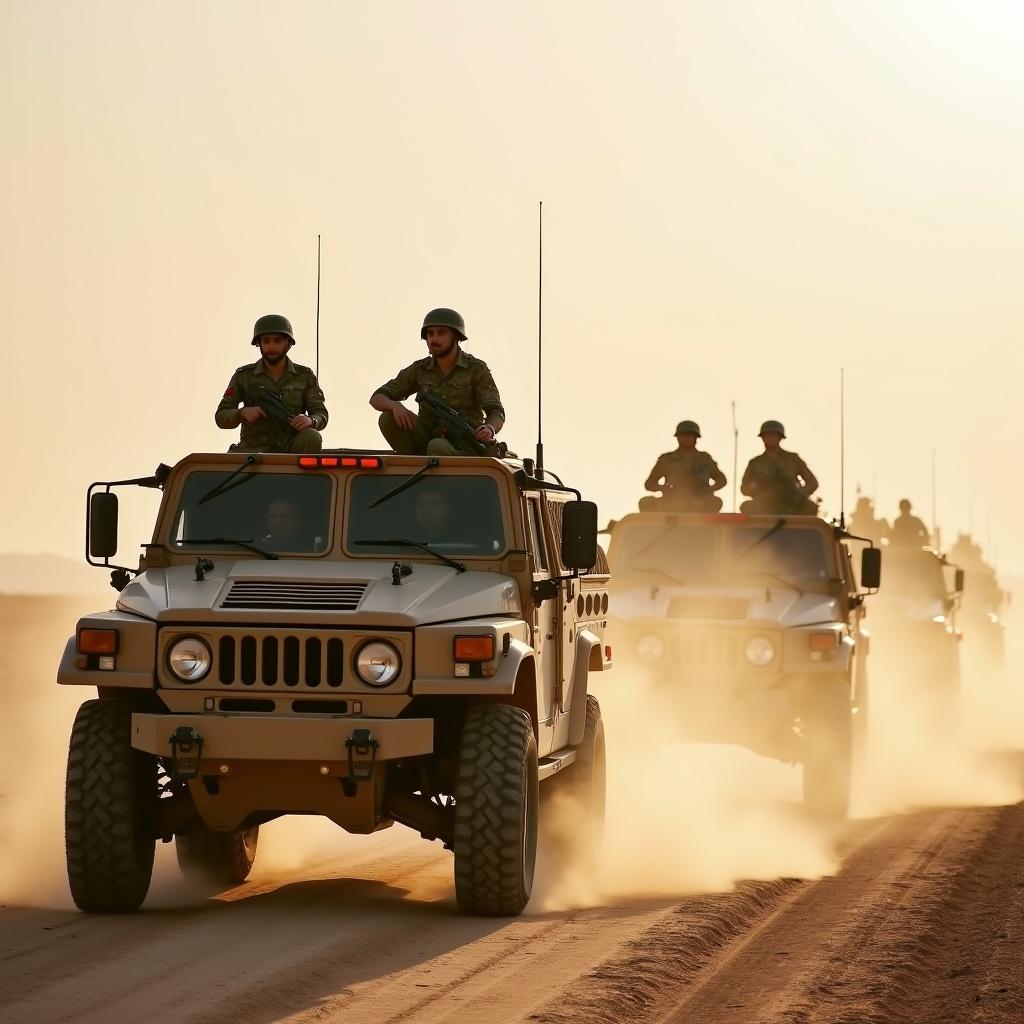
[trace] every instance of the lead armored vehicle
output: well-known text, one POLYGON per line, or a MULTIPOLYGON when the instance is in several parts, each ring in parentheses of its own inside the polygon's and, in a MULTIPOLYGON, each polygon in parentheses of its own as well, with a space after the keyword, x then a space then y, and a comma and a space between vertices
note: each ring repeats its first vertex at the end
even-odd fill
POLYGON ((612 636, 627 675, 644 677, 672 710, 681 737, 695 741, 739 744, 767 756, 803 765, 804 802, 813 813, 831 817, 847 814, 855 733, 863 730, 867 710, 866 637, 863 600, 880 582, 880 554, 875 547, 864 548, 859 583, 848 546, 853 540, 841 529, 812 516, 633 514, 612 525, 609 555, 613 578, 612 636))
POLYGON ((113 568, 116 608, 81 619, 60 663, 58 682, 96 688, 98 697, 82 704, 71 735, 66 794, 67 865, 72 895, 80 909, 133 911, 148 893, 156 840, 175 841, 181 869, 230 885, 246 878, 255 857, 260 825, 287 813, 324 815, 352 833, 371 833, 400 822, 454 850, 455 895, 463 912, 493 915, 518 914, 530 898, 537 848, 540 794, 559 790, 583 817, 583 831, 603 817, 604 745, 599 705, 589 691, 589 674, 611 666, 604 639, 610 578, 597 539, 597 508, 566 487, 532 477, 530 463, 484 457, 430 458, 341 451, 310 455, 193 455, 147 479, 93 484, 89 498, 90 561, 113 568), (137 567, 116 566, 118 488, 129 484, 161 488, 163 497, 151 538, 137 567))

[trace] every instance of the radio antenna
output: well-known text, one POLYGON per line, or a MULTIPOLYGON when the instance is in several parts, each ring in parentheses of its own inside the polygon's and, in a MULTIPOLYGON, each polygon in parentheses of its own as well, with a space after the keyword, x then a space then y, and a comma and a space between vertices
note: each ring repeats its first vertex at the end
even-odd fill
POLYGON ((316 285, 316 305, 315 328, 315 338, 316 346, 315 355, 316 375, 319 379, 319 346, 320 324, 320 295, 321 273, 321 236, 318 232, 317 239, 317 262, 316 285))
POLYGON ((538 325, 537 329, 538 339, 538 364, 537 377, 538 387, 536 463, 536 470, 538 477, 542 477, 544 466, 542 434, 542 421, 543 399, 542 383, 543 365, 543 201, 538 203, 538 325))
POLYGON ((840 509, 839 524, 841 529, 845 529, 845 368, 841 366, 840 371, 840 509))
POLYGON ((732 511, 734 514, 737 510, 737 487, 738 465, 738 430, 736 414, 736 403, 734 398, 731 403, 734 445, 732 475, 732 511))
POLYGON ((931 492, 932 514, 932 537, 933 545, 937 551, 941 549, 940 533, 937 518, 937 469, 936 450, 932 447, 931 456, 931 492))

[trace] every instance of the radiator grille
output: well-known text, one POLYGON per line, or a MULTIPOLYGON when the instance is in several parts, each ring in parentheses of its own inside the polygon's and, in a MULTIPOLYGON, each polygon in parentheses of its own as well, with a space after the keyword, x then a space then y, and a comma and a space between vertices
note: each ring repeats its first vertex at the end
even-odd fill
POLYGON ((271 635, 222 635, 217 644, 215 675, 221 684, 227 686, 239 684, 246 687, 274 687, 280 684, 290 688, 341 687, 344 681, 344 643, 340 637, 331 637, 325 640, 319 636, 271 635))
POLYGON ((367 583, 347 583, 312 581, 235 580, 220 607, 227 609, 279 609, 353 611, 357 608, 367 588, 367 583))

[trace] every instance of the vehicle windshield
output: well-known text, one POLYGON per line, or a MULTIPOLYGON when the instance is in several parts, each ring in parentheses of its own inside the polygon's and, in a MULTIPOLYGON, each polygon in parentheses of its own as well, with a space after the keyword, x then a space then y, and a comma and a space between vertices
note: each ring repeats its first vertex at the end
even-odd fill
POLYGON ((707 525, 686 525, 662 522, 628 524, 614 539, 611 567, 615 575, 629 575, 660 576, 682 584, 714 582, 715 572, 715 528, 707 525))
POLYGON ((353 555, 381 554, 408 557, 414 553, 409 547, 387 542, 393 539, 417 542, 445 554, 492 556, 504 551, 506 544, 497 482, 491 476, 451 475, 427 472, 409 487, 374 508, 370 506, 409 477, 365 474, 354 477, 351 484, 345 548, 353 555), (367 540, 384 542, 369 545, 359 542, 367 540))
POLYGON ((947 596, 946 583, 941 564, 934 556, 923 553, 910 558, 895 556, 891 548, 886 557, 884 587, 884 593, 889 596, 896 596, 924 601, 943 601, 947 596))
MULTIPOLYGON (((234 480, 218 493, 214 491, 235 471, 194 471, 187 478, 171 527, 171 545, 186 550, 190 541, 244 541, 270 552, 293 554, 317 554, 326 551, 330 543, 333 481, 327 475, 261 472, 254 468, 234 480)), ((196 543, 206 552, 214 545, 196 543)))
POLYGON ((805 582, 828 579, 831 574, 822 535, 819 530, 785 526, 770 533, 772 527, 739 527, 732 531, 730 538, 730 559, 735 573, 739 575, 761 573, 780 576, 788 580, 805 582))

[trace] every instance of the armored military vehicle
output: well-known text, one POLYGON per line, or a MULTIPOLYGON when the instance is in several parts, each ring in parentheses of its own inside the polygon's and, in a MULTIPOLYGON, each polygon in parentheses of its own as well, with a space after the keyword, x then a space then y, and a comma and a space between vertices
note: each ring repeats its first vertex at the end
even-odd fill
POLYGON ((484 457, 430 458, 338 450, 315 455, 196 454, 149 478, 92 485, 87 528, 91 562, 109 567, 119 593, 115 609, 81 619, 59 665, 59 683, 95 687, 99 696, 82 704, 71 734, 66 796, 67 865, 73 899, 85 911, 131 911, 143 902, 149 885, 156 841, 175 841, 181 869, 229 884, 243 881, 253 864, 260 825, 287 813, 324 815, 352 833, 370 833, 399 822, 453 850, 456 898, 464 913, 517 915, 530 897, 537 853, 539 794, 557 789, 563 814, 575 804, 585 832, 603 818, 604 740, 599 706, 590 691, 589 674, 610 668, 610 650, 604 642, 610 575, 597 542, 597 507, 522 461, 484 457), (119 486, 158 486, 163 497, 152 536, 137 567, 115 566, 119 486))
POLYGON ((859 584, 855 576, 846 532, 812 516, 632 514, 612 525, 609 557, 613 578, 613 605, 609 628, 627 677, 643 676, 666 697, 682 737, 696 741, 740 744, 766 756, 803 765, 804 803, 815 814, 832 817, 847 813, 855 732, 862 729, 867 709, 866 638, 863 623, 865 596, 880 585, 880 555, 877 547, 864 548, 859 584))

